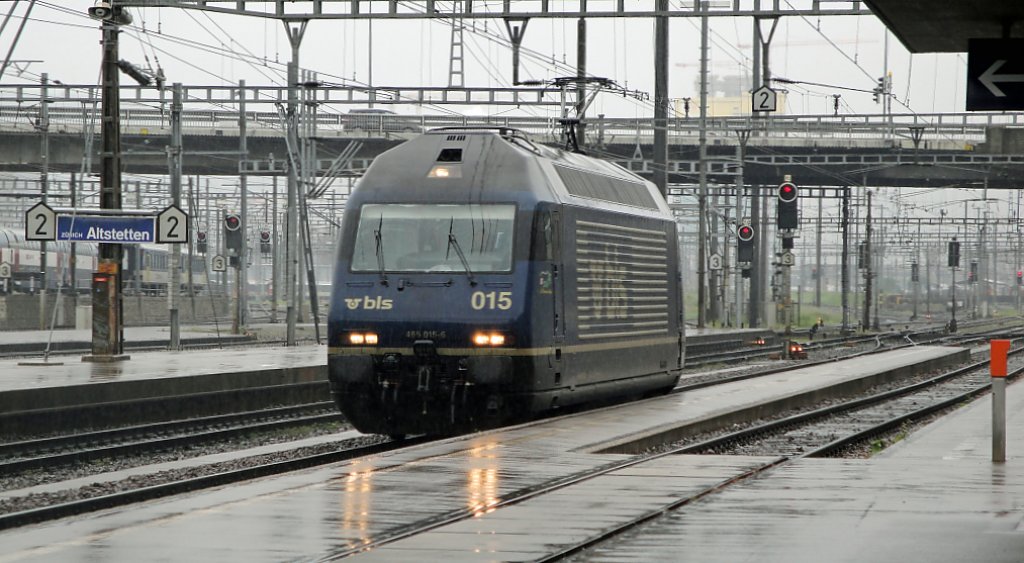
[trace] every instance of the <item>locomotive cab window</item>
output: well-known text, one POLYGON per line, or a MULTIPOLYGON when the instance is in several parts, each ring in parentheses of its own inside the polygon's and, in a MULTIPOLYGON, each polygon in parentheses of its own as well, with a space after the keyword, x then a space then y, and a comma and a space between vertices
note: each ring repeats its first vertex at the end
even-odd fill
POLYGON ((515 208, 513 204, 365 204, 361 209, 353 249, 351 268, 353 272, 464 272, 467 265, 472 272, 511 272, 515 208))

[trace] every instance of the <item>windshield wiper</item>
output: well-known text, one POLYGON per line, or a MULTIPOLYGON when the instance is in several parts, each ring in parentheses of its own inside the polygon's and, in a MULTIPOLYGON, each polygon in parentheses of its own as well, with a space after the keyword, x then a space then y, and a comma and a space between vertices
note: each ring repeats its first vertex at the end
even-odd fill
POLYGON ((465 270, 471 286, 477 285, 477 283, 467 260, 453 231, 453 226, 454 220, 452 217, 448 237, 448 247, 445 259, 447 260, 451 248, 454 247, 459 258, 465 270))
POLYGON ((382 229, 383 215, 381 215, 378 227, 374 232, 377 262, 382 285, 386 286, 388 285, 388 281, 385 269, 385 263, 383 255, 382 240, 381 231, 382 229))

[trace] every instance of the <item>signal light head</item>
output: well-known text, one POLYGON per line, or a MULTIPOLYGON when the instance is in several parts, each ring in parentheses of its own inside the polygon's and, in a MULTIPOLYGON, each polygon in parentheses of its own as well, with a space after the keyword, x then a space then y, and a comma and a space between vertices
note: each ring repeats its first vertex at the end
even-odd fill
POLYGON ((197 240, 200 242, 205 242, 207 239, 207 233, 204 231, 201 231, 197 232, 197 240))
POLYGON ((745 242, 753 239, 754 233, 753 228, 747 225, 743 225, 737 230, 737 235, 740 240, 745 242))
POLYGON ((784 202, 791 202, 796 200, 798 194, 796 186, 791 183, 787 182, 780 185, 778 189, 778 199, 784 202))
POLYGON ((271 237, 271 233, 266 231, 262 231, 260 234, 260 238, 261 242, 269 242, 271 237))
POLYGON ((224 222, 225 228, 230 231, 237 231, 240 227, 240 217, 235 214, 229 214, 225 215, 224 222))

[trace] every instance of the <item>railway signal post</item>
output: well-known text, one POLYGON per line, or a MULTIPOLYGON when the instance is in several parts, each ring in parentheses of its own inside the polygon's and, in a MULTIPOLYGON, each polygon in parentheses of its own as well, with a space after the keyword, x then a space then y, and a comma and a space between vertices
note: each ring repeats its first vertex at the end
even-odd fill
POLYGON ((233 334, 239 334, 242 324, 240 310, 243 298, 243 277, 245 256, 244 249, 247 244, 246 235, 243 229, 243 218, 237 213, 225 213, 223 221, 224 231, 225 248, 230 266, 235 269, 236 288, 233 297, 233 317, 232 330, 233 334))
POLYGON ((779 299, 782 305, 782 314, 785 327, 785 334, 791 334, 792 328, 791 269, 796 260, 793 253, 795 233, 799 226, 798 189, 787 174, 777 190, 777 228, 782 241, 783 252, 780 257, 780 264, 782 268, 782 274, 779 280, 779 299))
POLYGON ((948 244, 948 249, 947 264, 951 271, 951 281, 950 285, 951 295, 951 319, 948 325, 949 332, 954 333, 957 331, 957 325, 956 314, 957 308, 955 275, 960 263, 960 242, 954 237, 948 244))

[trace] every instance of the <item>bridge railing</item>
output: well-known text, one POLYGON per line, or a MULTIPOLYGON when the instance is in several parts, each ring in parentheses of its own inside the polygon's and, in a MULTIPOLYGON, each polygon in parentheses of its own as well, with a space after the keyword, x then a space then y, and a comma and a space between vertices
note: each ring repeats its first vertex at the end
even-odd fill
MULTIPOLYGON (((915 135, 923 148, 960 148, 985 142, 990 127, 1024 127, 1024 115, 1017 113, 960 113, 948 114, 841 115, 814 115, 755 117, 748 116, 707 118, 707 133, 710 144, 736 145, 742 132, 749 132, 751 144, 877 144, 881 147, 912 146, 915 135)), ((499 126, 520 129, 541 141, 558 141, 561 131, 559 120, 553 117, 363 114, 322 111, 315 114, 317 134, 323 136, 391 137, 417 133, 439 127, 468 126, 499 126)), ((650 118, 622 118, 594 117, 586 120, 588 144, 626 143, 649 144, 654 132, 654 120, 650 118)), ((239 112, 222 109, 188 109, 183 113, 182 124, 187 134, 237 135, 239 112)), ((50 132, 81 133, 91 126, 95 135, 101 130, 98 116, 91 115, 93 109, 73 104, 50 104, 50 132)), ((123 131, 132 134, 170 135, 169 112, 158 108, 122 108, 121 116, 123 131)), ((24 105, 0 105, 0 131, 32 131, 37 128, 38 110, 24 105)), ((248 111, 246 117, 248 134, 255 136, 276 136, 284 134, 284 125, 278 112, 248 111)), ((672 117, 665 122, 670 142, 677 144, 696 144, 699 137, 699 119, 692 117, 672 117)))

